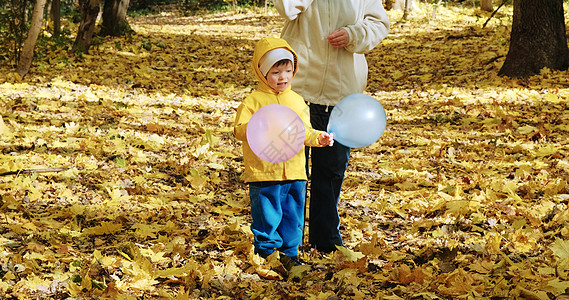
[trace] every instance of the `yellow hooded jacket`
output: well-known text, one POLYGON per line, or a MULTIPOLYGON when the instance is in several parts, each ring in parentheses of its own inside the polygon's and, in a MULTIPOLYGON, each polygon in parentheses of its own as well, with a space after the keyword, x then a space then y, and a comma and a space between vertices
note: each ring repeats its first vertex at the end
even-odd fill
POLYGON ((254 154, 247 141, 246 131, 248 123, 253 114, 259 109, 264 106, 272 104, 280 104, 289 107, 299 115, 305 126, 305 135, 304 146, 321 146, 318 142, 318 137, 322 132, 314 129, 310 126, 309 109, 302 97, 292 90, 290 86, 283 92, 278 92, 271 88, 259 68, 259 62, 263 55, 269 51, 278 48, 285 48, 293 53, 294 60, 294 75, 298 68, 298 62, 297 55, 285 40, 278 38, 263 38, 256 45, 252 63, 255 75, 259 82, 257 89, 244 99, 237 110, 234 126, 234 134, 238 140, 243 141, 243 157, 245 169, 243 179, 246 182, 271 181, 300 180, 307 180, 305 168, 305 152, 303 147, 299 153, 289 160, 281 163, 273 163, 265 161, 254 154))

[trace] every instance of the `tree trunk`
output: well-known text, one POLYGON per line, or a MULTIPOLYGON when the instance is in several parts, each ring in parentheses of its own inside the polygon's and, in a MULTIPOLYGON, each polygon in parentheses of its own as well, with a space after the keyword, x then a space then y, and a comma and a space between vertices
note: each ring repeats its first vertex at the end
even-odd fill
POLYGON ((499 74, 511 77, 525 77, 540 73, 541 69, 545 67, 557 70, 566 70, 569 66, 569 51, 565 28, 564 17, 563 0, 514 0, 514 5, 513 20, 509 51, 499 74))
POLYGON ((100 0, 79 0, 79 8, 82 15, 82 19, 78 31, 76 39, 73 46, 73 50, 76 52, 87 53, 91 44, 91 40, 96 26, 96 22, 100 8, 100 0))
POLYGON ((404 13, 402 18, 405 22, 407 20, 409 12, 409 1, 411 0, 405 0, 404 3, 405 7, 404 8, 404 13))
POLYGON ((106 36, 121 36, 125 34, 133 31, 127 21, 126 16, 130 0, 105 0, 104 5, 103 11, 102 22, 101 35, 106 36))
POLYGON ((491 0, 480 0, 480 4, 481 10, 488 11, 488 12, 492 12, 493 10, 493 1, 491 0))
POLYGON ((27 74, 30 68, 33 58, 35 45, 42 25, 44 8, 46 4, 46 0, 37 0, 34 7, 32 18, 31 26, 29 30, 28 35, 24 43, 19 63, 18 63, 16 71, 22 78, 27 74))
POLYGON ((53 0, 51 6, 51 12, 53 23, 53 36, 56 37, 56 38, 60 36, 61 30, 61 4, 60 0, 53 0))

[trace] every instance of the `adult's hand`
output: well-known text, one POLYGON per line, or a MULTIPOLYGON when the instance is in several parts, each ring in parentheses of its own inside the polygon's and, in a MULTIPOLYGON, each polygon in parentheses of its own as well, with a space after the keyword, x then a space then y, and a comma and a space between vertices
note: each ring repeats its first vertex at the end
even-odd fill
POLYGON ((335 30, 327 37, 328 41, 332 47, 337 48, 341 48, 347 46, 349 43, 349 36, 348 32, 344 29, 340 28, 335 30))

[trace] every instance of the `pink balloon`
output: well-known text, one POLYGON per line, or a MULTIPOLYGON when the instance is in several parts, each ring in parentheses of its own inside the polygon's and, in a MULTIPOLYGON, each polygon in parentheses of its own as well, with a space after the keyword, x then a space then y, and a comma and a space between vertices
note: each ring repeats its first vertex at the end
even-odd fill
POLYGON ((278 104, 272 104, 263 107, 256 111, 248 122, 247 129, 247 140, 250 147, 255 154, 262 159, 269 162, 276 163, 287 161, 299 153, 304 143, 305 132, 304 124, 296 112, 286 106, 278 104))

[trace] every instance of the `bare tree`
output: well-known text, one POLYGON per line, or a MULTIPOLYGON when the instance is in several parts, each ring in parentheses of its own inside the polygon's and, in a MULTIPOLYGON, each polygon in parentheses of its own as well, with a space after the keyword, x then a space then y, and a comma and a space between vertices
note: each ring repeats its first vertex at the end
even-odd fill
POLYGON ((551 69, 562 70, 569 68, 569 49, 567 43, 567 39, 564 18, 563 0, 514 0, 513 22, 512 27, 509 50, 508 54, 499 74, 511 77, 526 77, 539 73, 542 68, 547 67, 551 69))
POLYGON ((86 53, 89 49, 96 25, 97 18, 100 10, 100 0, 79 0, 79 9, 82 15, 82 18, 75 41, 72 49, 76 52, 82 52, 86 53))
POLYGON ((19 62, 17 66, 16 71, 22 78, 28 73, 31 65, 34 53, 34 49, 41 29, 43 18, 43 14, 46 3, 46 0, 37 0, 34 6, 31 25, 26 39, 23 46, 22 51, 19 62))
POLYGON ((126 17, 129 4, 130 0, 105 0, 104 4, 102 20, 102 26, 100 34, 104 36, 110 35, 111 36, 121 36, 129 32, 133 32, 128 22, 126 17))
POLYGON ((488 11, 490 12, 493 11, 493 1, 491 0, 480 0, 480 6, 481 10, 488 11))
POLYGON ((51 4, 51 15, 53 23, 53 36, 58 38, 61 32, 61 0, 53 0, 51 4))
POLYGON ((403 20, 407 20, 409 12, 409 4, 410 0, 405 0, 404 3, 405 7, 404 5, 404 13, 402 18, 403 20))

